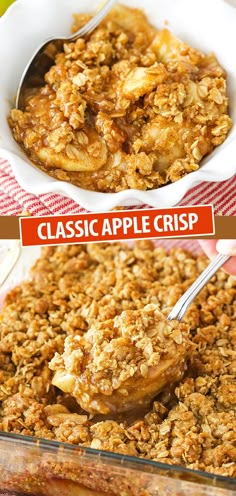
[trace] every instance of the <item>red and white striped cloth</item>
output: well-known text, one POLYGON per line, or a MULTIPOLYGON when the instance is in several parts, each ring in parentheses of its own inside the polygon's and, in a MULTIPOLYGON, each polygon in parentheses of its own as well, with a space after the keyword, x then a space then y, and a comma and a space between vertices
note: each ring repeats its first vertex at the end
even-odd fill
MULTIPOLYGON (((43 194, 36 196, 23 190, 16 180, 13 174, 12 169, 8 161, 0 158, 0 215, 7 215, 18 216, 26 213, 40 216, 44 215, 63 214, 76 214, 87 211, 74 201, 58 194, 51 193, 43 194)), ((234 177, 226 181, 219 183, 208 183, 204 182, 193 188, 187 193, 179 205, 213 204, 215 215, 224 215, 231 216, 236 215, 236 175, 234 177)), ((141 205, 140 209, 151 208, 147 205, 141 205)))

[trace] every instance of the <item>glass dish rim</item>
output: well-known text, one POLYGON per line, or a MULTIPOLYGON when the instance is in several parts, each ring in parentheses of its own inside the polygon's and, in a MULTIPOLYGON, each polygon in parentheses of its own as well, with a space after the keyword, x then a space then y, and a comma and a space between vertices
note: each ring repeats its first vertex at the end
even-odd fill
POLYGON ((63 454, 81 455, 88 460, 93 456, 101 462, 107 462, 111 465, 121 466, 135 470, 139 469, 145 473, 155 475, 165 476, 174 480, 178 480, 198 485, 206 485, 211 487, 220 488, 231 490, 236 490, 236 477, 229 477, 221 475, 188 468, 180 465, 172 465, 143 458, 106 451, 58 441, 26 435, 5 432, 0 430, 0 452, 1 450, 1 442, 6 441, 15 442, 23 447, 32 448, 37 448, 40 450, 55 452, 55 448, 63 454), (177 474, 181 477, 176 477, 177 474))

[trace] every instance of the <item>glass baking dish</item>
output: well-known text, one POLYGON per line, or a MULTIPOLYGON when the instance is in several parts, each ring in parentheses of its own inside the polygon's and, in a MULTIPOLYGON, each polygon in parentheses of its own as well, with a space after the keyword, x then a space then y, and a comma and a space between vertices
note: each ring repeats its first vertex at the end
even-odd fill
POLYGON ((146 204, 158 208, 165 208, 179 204, 187 191, 203 181, 212 182, 225 181, 236 173, 235 155, 236 148, 236 67, 232 62, 235 57, 236 33, 235 29, 236 17, 235 0, 122 0, 125 5, 144 10, 152 24, 158 28, 167 27, 178 37, 206 53, 214 52, 228 74, 228 91, 230 102, 230 113, 233 120, 233 127, 226 141, 204 159, 199 169, 171 184, 147 191, 127 189, 116 193, 102 193, 80 188, 66 182, 53 179, 38 169, 26 156, 13 138, 6 120, 15 97, 19 80, 31 56, 44 40, 54 35, 69 35, 73 12, 93 12, 104 0, 33 0, 17 0, 1 18, 0 29, 0 45, 4 47, 0 52, 1 89, 0 96, 0 156, 10 161, 14 176, 24 189, 34 195, 52 193, 60 193, 71 198, 88 211, 108 211, 117 206, 134 206, 146 204), (227 164, 224 168, 221 164, 227 164))
MULTIPOLYGON (((37 496, 179 496, 232 496, 236 494, 236 479, 218 476, 177 466, 142 459, 89 448, 83 448, 68 444, 15 434, 0 432, 0 495, 22 496, 26 495, 37 496)), ((6 266, 15 263, 14 267, 10 275, 2 284, 0 291, 0 306, 5 293, 12 287, 26 277, 29 268, 39 253, 40 248, 27 248, 22 250, 22 254, 18 260, 15 254, 19 247, 19 243, 14 241, 0 241, 0 275, 6 272, 6 266), (14 263, 14 255, 17 259, 14 263)), ((199 247, 194 241, 173 241, 164 242, 171 247, 178 244, 194 251, 199 247)))

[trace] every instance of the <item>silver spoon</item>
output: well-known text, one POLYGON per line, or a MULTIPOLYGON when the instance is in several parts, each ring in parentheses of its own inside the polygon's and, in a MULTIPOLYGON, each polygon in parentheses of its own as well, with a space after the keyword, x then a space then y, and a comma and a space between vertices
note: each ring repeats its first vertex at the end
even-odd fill
POLYGON ((48 39, 36 50, 25 69, 22 75, 18 88, 16 98, 16 109, 23 109, 26 90, 42 85, 44 81, 44 77, 46 73, 53 64, 55 55, 63 46, 64 42, 71 42, 76 40, 79 38, 91 33, 101 22, 106 16, 112 8, 115 3, 115 0, 108 0, 105 4, 94 17, 74 34, 66 38, 48 39))
POLYGON ((168 320, 172 320, 177 319, 175 320, 181 321, 187 309, 197 295, 198 295, 201 290, 213 276, 231 257, 227 255, 218 254, 211 262, 195 281, 180 298, 175 305, 171 311, 168 316, 168 320))

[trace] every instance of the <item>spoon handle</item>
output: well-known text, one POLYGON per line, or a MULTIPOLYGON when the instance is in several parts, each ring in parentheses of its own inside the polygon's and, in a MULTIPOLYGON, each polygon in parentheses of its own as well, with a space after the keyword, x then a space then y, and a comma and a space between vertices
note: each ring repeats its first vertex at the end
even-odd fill
POLYGON ((114 5, 116 0, 107 0, 105 4, 86 24, 71 36, 66 39, 69 41, 74 41, 80 37, 82 37, 86 34, 90 34, 100 23, 109 12, 112 8, 114 5))
POLYGON ((218 254, 211 262, 206 268, 199 276, 196 280, 187 290, 177 302, 168 316, 168 320, 173 320, 175 319, 181 321, 187 309, 194 299, 199 293, 206 284, 221 267, 221 266, 225 264, 230 257, 229 255, 218 254))

